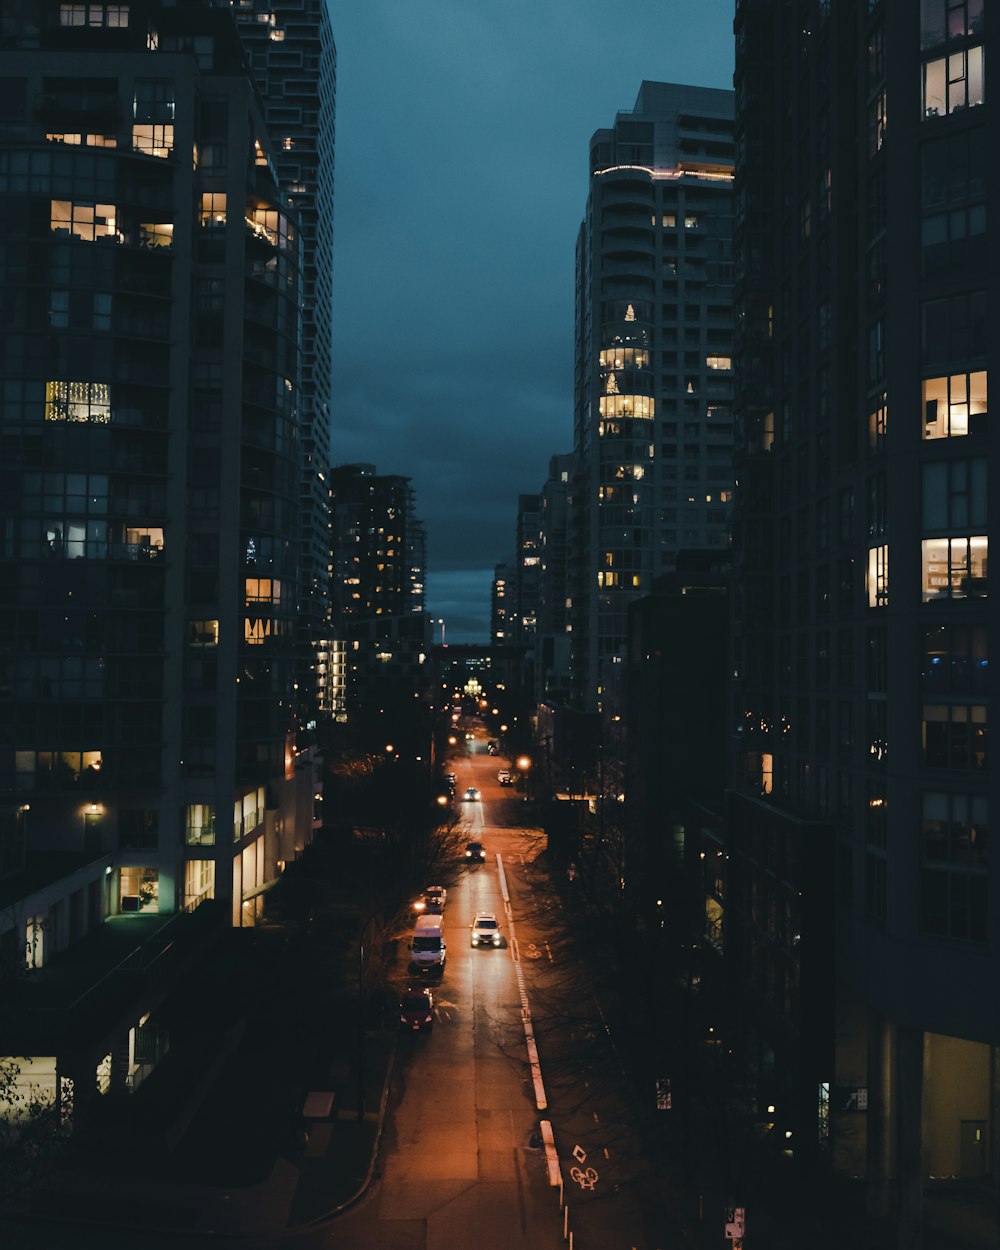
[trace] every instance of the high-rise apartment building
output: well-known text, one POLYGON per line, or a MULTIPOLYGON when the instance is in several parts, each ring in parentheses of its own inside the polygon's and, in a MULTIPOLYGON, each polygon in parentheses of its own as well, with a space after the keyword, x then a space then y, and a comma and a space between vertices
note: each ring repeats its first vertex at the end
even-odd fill
MULTIPOLYGON (((74 4, 39 0, 5 10, 0 32, 0 264, 8 329, 2 340, 3 564, 9 595, 2 611, 0 802, 3 953, 44 973, 52 955, 63 954, 61 984, 81 996, 102 973, 92 959, 73 980, 68 954, 81 938, 102 932, 135 945, 163 918, 173 916, 179 941, 188 912, 215 898, 232 924, 252 923, 263 890, 312 836, 313 769, 295 748, 293 642, 296 609, 299 227, 277 182, 268 132, 230 11, 208 4, 74 4)), ((137 1030, 156 1028, 117 1017, 115 1038, 75 1038, 78 1075, 110 1047, 108 1081, 135 1082, 137 1030)))
POLYGON ((737 496, 735 517, 734 790, 730 805, 725 924, 741 961, 738 981, 756 1005, 747 1037, 753 1071, 769 1072, 767 1096, 806 1149, 828 1140, 837 1166, 867 1175, 872 1210, 885 1212, 891 1176, 898 1182, 901 1245, 919 1245, 922 1182, 929 1176, 995 1177, 1000 1143, 996 1090, 1000 1014, 986 987, 998 976, 1000 897, 986 832, 998 782, 988 770, 989 656, 998 627, 988 594, 989 496, 998 453, 988 425, 987 381, 997 344, 986 328, 998 277, 985 226, 998 175, 988 154, 987 38, 983 0, 870 0, 866 5, 815 4, 808 15, 774 0, 744 0, 736 9, 737 496), (803 919, 823 909, 836 869, 835 964, 822 984, 799 975, 803 919), (810 1030, 809 1019, 831 1012, 825 1039, 810 1030), (827 867, 804 886, 805 868, 819 856, 827 867))
POLYGON ((516 582, 515 571, 508 563, 495 564, 492 582, 490 640, 493 645, 512 645, 515 636, 516 582))
POLYGON ((571 478, 574 471, 574 457, 570 454, 550 458, 548 475, 539 496, 539 535, 541 560, 539 581, 535 655, 535 680, 536 700, 568 697, 570 644, 567 600, 568 511, 571 478))
POLYGON ((301 719, 307 720, 330 708, 327 640, 330 632, 330 545, 329 468, 332 463, 330 405, 336 57, 328 0, 232 0, 238 26, 263 103, 265 120, 273 139, 272 157, 281 187, 298 220, 301 257, 300 314, 301 318, 300 445, 297 656, 301 719))
POLYGON ((398 746, 403 739, 420 754, 429 746, 429 727, 423 718, 425 692, 430 669, 426 662, 430 644, 430 626, 425 616, 426 532, 416 513, 414 492, 408 477, 377 474, 371 463, 335 466, 331 474, 334 575, 333 611, 337 684, 334 715, 351 726, 354 743, 381 750, 389 740, 398 746))
POLYGON ((574 451, 578 467, 572 490, 570 593, 574 697, 580 706, 593 711, 600 705, 603 666, 623 659, 628 603, 651 590, 654 575, 673 570, 681 549, 728 547, 731 469, 733 94, 722 90, 644 81, 633 111, 619 113, 612 128, 596 131, 590 143, 590 194, 577 245, 574 451))
POLYGON ((414 492, 409 478, 396 475, 379 475, 372 464, 349 464, 335 467, 331 472, 331 496, 334 562, 333 613, 337 636, 349 636, 353 622, 374 617, 422 616, 424 608, 426 561, 426 540, 424 528, 416 514, 414 492))
POLYGON ((518 498, 515 541, 516 573, 515 591, 516 599, 515 641, 520 645, 533 648, 536 632, 539 590, 541 569, 540 502, 538 494, 520 494, 518 498))

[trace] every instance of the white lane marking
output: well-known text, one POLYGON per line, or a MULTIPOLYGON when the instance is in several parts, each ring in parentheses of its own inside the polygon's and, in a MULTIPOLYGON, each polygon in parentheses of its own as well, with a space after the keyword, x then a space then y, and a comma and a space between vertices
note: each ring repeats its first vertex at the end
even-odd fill
POLYGON ((505 909, 507 914, 510 937, 510 946, 522 1011, 522 1018, 536 1101, 536 1109, 543 1110, 547 1108, 547 1101, 533 1029, 522 964, 519 957, 514 959, 515 951, 519 954, 513 917, 510 905, 501 853, 496 856, 502 891, 505 897, 505 909))
POLYGON ((595 1122, 595 1123, 599 1123, 599 1117, 598 1115, 595 1111, 593 1114, 593 1118, 595 1122))
POLYGON ((550 962, 554 962, 553 956, 548 942, 545 942, 544 945, 550 962))

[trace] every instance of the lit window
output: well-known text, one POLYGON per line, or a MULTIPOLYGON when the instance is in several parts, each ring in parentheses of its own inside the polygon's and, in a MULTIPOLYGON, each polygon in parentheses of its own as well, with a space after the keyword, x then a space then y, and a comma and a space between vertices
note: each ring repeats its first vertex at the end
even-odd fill
POLYGON ((140 223, 138 229, 138 240, 139 246, 147 248, 172 248, 174 227, 172 223, 140 223))
POLYGON ((888 606, 888 545, 883 545, 878 547, 870 548, 868 554, 867 584, 868 606, 873 607, 883 607, 888 606))
POLYGON ((59 143, 67 145, 81 145, 111 148, 117 148, 117 136, 97 133, 85 133, 47 132, 45 137, 48 142, 59 143))
POLYGON ((981 535, 952 538, 935 538, 922 540, 922 597, 924 602, 987 597, 988 536, 981 535))
POLYGON ((926 119, 941 116, 984 103, 984 51, 982 45, 951 53, 947 56, 927 62, 923 67, 923 114, 926 119))
POLYGON ((218 645, 219 639, 219 620, 191 620, 189 627, 189 645, 195 647, 213 647, 218 645))
POLYGON ((50 205, 50 229, 56 233, 65 233, 86 241, 93 241, 104 238, 111 238, 122 241, 116 229, 116 209, 114 205, 76 203, 71 201, 51 200, 50 205))
POLYGON ((987 396, 987 372, 968 373, 925 379, 923 383, 923 411, 924 415, 923 438, 930 439, 964 436, 970 432, 970 418, 988 413, 987 396))
POLYGON ((610 395, 601 395, 599 399, 599 411, 601 417, 628 417, 640 419, 652 419, 655 415, 655 401, 651 396, 612 394, 610 395))
POLYGON ((202 227, 213 227, 224 226, 226 222, 226 193, 204 192, 201 197, 201 203, 199 220, 202 227))
POLYGON ((684 219, 684 223, 685 229, 697 229, 699 225, 699 219, 697 215, 687 214, 684 219))
POLYGON ((98 382, 73 381, 69 382, 51 381, 46 383, 45 412, 45 421, 105 424, 110 423, 110 384, 98 382))
POLYGON ((174 127, 172 123, 134 123, 132 130, 132 146, 134 151, 160 158, 170 157, 174 144, 174 127))
POLYGON ((260 602, 267 602, 280 603, 281 595, 281 582, 275 579, 265 578, 245 578, 245 595, 247 603, 260 602))
POLYGON ((706 357, 706 367, 711 370, 732 370, 732 358, 729 356, 713 355, 706 357))

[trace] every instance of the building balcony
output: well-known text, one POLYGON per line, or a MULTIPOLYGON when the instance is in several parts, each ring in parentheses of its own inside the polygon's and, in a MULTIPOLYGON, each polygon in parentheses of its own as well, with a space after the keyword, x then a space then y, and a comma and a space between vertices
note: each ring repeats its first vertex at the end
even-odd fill
POLYGON ((139 1003, 148 1010, 151 998, 163 996, 195 956, 203 954, 205 942, 225 930, 225 908, 212 900, 192 912, 167 917, 151 913, 111 916, 80 940, 52 957, 42 968, 31 969, 6 987, 4 1020, 0 1038, 8 1053, 56 1053, 65 1045, 82 1046, 87 1038, 107 1034, 139 1003))

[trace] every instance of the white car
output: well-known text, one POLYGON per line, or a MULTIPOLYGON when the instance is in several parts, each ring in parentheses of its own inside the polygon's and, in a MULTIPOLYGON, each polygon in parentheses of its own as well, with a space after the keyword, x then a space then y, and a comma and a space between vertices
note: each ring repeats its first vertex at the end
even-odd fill
POLYGON ((502 938, 499 923, 495 914, 487 912, 478 912, 475 917, 471 930, 471 947, 490 946, 497 947, 501 946, 502 938))

